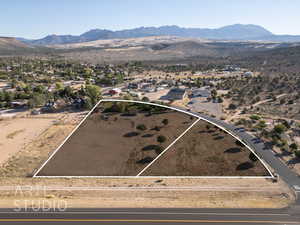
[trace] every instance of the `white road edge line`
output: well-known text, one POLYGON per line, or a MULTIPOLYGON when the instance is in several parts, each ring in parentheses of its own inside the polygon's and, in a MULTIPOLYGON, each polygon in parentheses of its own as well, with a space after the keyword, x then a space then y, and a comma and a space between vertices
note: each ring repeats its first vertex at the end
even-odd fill
POLYGON ((50 156, 42 165, 33 176, 33 178, 199 178, 234 178, 238 179, 243 178, 257 178, 270 179, 274 179, 274 175, 263 160, 243 141, 238 137, 218 124, 193 113, 177 108, 159 104, 150 102, 146 102, 134 100, 112 99, 101 99, 89 112, 82 120, 67 137, 57 148, 50 156), (200 119, 214 125, 223 130, 242 143, 256 156, 263 165, 268 172, 269 172, 270 176, 36 176, 48 162, 55 154, 81 125, 94 110, 101 102, 122 102, 139 103, 168 108, 169 109, 181 112, 199 118, 195 123, 199 121, 200 119))
POLYGON ((118 211, 114 212, 98 211, 100 212, 94 211, 65 211, 54 211, 56 212, 50 211, 35 211, 37 212, 27 211, 28 212, 22 211, 14 212, 10 211, 6 212, 1 212, 0 210, 0 214, 20 214, 18 213, 25 214, 36 214, 34 213, 42 214, 122 214, 127 215, 125 214, 132 215, 221 215, 236 216, 240 215, 241 216, 287 216, 290 214, 284 213, 224 213, 202 212, 204 213, 198 212, 185 213, 183 212, 138 212, 122 211, 118 212, 118 211))
POLYGON ((253 190, 257 191, 274 190, 278 190, 278 188, 276 187, 260 187, 259 189, 256 187, 240 187, 230 186, 232 187, 223 186, 217 187, 219 186, 206 186, 208 187, 202 186, 161 186, 147 187, 149 186, 143 187, 131 187, 127 186, 117 187, 110 187, 108 186, 104 187, 98 186, 92 187, 88 187, 80 186, 82 187, 77 187, 71 186, 73 187, 47 186, 32 186, 34 187, 28 186, 2 186, 0 189, 2 191, 14 191, 17 189, 24 191, 45 191, 43 190, 52 191, 60 191, 65 190, 70 191, 74 190, 83 191, 87 191, 118 190, 176 190, 221 190, 242 190, 253 191, 253 190))
POLYGON ((168 146, 152 161, 143 169, 135 176, 138 177, 145 171, 157 160, 171 147, 182 137, 201 119, 199 117, 195 122, 194 121, 192 125, 191 125, 179 136, 168 146))

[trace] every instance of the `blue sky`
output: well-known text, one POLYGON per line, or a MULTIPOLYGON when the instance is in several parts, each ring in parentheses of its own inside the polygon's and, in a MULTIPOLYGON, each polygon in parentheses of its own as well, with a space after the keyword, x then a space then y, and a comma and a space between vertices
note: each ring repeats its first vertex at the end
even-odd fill
POLYGON ((244 24, 255 24, 263 26, 275 34, 300 34, 300 0, 1 0, 0 9, 0 36, 12 36, 30 38, 40 38, 50 34, 70 34, 77 35, 94 28, 109 29, 113 30, 133 28, 143 26, 177 25, 186 27, 215 28, 227 25, 239 23, 244 24))

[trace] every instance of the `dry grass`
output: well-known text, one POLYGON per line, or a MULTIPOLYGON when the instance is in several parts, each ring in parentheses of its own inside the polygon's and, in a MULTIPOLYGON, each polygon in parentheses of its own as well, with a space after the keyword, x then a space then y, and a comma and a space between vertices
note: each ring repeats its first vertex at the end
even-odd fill
POLYGON ((73 134, 57 153, 51 159, 39 173, 38 175, 55 176, 131 176, 135 176, 151 161, 158 156, 159 153, 170 144, 196 120, 196 118, 183 113, 171 110, 149 115, 145 112, 138 112, 134 115, 126 115, 118 113, 93 113, 73 134), (162 144, 158 143, 157 138, 162 135, 167 139, 162 144), (163 126, 162 121, 168 118, 169 124, 163 126), (145 130, 137 129, 140 124, 146 126, 145 130))
POLYGON ((6 165, 0 169, 0 185, 18 187, 18 186, 49 187, 81 187, 85 188, 98 187, 107 187, 112 189, 107 191, 47 191, 46 195, 42 195, 37 193, 28 192, 23 196, 16 196, 15 191, 0 191, 0 207, 15 207, 15 199, 23 202, 26 200, 33 201, 33 205, 38 204, 39 200, 45 200, 52 201, 61 200, 66 201, 68 207, 227 207, 264 208, 268 207, 273 208, 278 208, 285 207, 293 201, 294 197, 283 182, 273 183, 264 179, 164 179, 162 180, 152 179, 50 179, 26 178, 26 175, 31 174, 34 169, 38 167, 69 133, 77 124, 72 120, 66 117, 64 121, 69 121, 64 124, 51 126, 25 148, 10 159, 6 165), (195 191, 177 190, 176 191, 162 190, 157 191, 155 188, 165 188, 166 187, 175 187, 208 188, 213 187, 217 189, 213 190, 199 190, 195 191), (129 188, 140 187, 154 188, 153 190, 142 191, 136 190, 114 191, 113 187, 125 187, 129 188), (226 191, 229 187, 232 191, 226 191))
POLYGON ((8 134, 8 135, 5 137, 9 139, 13 139, 14 137, 20 133, 24 132, 26 130, 24 129, 19 129, 21 130, 17 130, 8 134))

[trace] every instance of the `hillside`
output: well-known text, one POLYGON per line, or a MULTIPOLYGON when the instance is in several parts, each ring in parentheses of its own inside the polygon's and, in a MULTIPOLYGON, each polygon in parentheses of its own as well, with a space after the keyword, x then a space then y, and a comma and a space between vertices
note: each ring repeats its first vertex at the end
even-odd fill
POLYGON ((185 38, 173 36, 153 36, 149 37, 129 38, 117 39, 113 39, 99 40, 86 42, 76 43, 62 44, 50 45, 46 45, 52 48, 59 49, 68 49, 85 48, 89 47, 98 48, 120 48, 129 47, 146 46, 158 44, 163 44, 168 43, 168 44, 180 42, 184 41, 193 40, 199 42, 210 42, 207 40, 197 39, 197 40, 189 38, 185 38))
POLYGON ((29 45, 15 38, 9 37, 0 37, 0 56, 15 55, 22 55, 41 54, 47 54, 53 52, 53 50, 45 47, 39 46, 35 46, 29 45))
POLYGON ((13 50, 19 48, 28 48, 28 45, 27 45, 20 41, 14 38, 10 37, 0 37, 0 50, 13 50))
POLYGON ((72 59, 96 63, 110 62, 112 63, 116 62, 141 61, 163 61, 184 60, 199 57, 215 57, 213 58, 232 56, 247 56, 251 53, 258 52, 262 52, 266 50, 281 48, 296 45, 291 43, 273 43, 251 42, 222 42, 193 39, 175 38, 171 39, 167 39, 164 37, 149 37, 145 38, 129 39, 108 40, 62 45, 55 45, 56 51, 57 53, 66 57, 72 59))

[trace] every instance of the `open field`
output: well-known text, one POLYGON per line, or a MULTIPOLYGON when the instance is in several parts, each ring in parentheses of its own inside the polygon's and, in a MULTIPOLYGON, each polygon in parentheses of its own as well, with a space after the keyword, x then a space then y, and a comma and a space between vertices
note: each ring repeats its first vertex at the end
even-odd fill
POLYGON ((36 176, 135 176, 148 164, 154 159, 181 134, 197 119, 189 115, 162 107, 156 107, 143 104, 131 103, 112 103, 101 103, 64 144, 47 163, 36 176), (126 108, 121 114, 115 107, 126 108), (165 138, 160 143, 158 140, 159 136, 165 138), (168 121, 168 125, 161 122, 165 120, 168 121))
POLYGON ((1 156, 0 177, 23 177, 30 176, 33 172, 42 162, 46 160, 48 156, 64 139, 78 121, 79 115, 75 113, 76 114, 69 113, 68 115, 64 114, 47 114, 35 116, 27 116, 23 114, 19 117, 11 119, 7 119, 0 121, 1 129, 1 156))
POLYGON ((42 168, 36 176, 136 176, 145 168, 147 169, 140 175, 151 176, 265 176, 269 175, 267 171, 262 164, 250 150, 226 132, 202 120, 198 122, 169 149, 165 153, 164 151, 173 141, 189 128, 196 118, 183 113, 160 107, 139 103, 117 102, 102 102, 88 117, 64 144, 42 168), (162 122, 166 120, 166 125, 162 122), (164 139, 159 142, 159 138, 164 139), (158 160, 154 161, 159 156, 158 160))
POLYGON ((1 130, 0 135, 0 164, 1 164, 8 160, 12 156, 18 152, 25 148, 25 146, 37 138, 39 134, 40 134, 45 130, 52 125, 55 120, 53 117, 46 118, 32 117, 27 118, 23 118, 3 119, 0 123, 1 130), (34 126, 28 126, 33 123, 36 125, 34 126))
MULTIPOLYGON (((75 115, 67 114, 59 122, 52 125, 15 155, 0 170, 1 177, 0 180, 0 207, 16 207, 16 200, 18 200, 18 206, 28 203, 32 206, 37 205, 42 201, 49 201, 50 203, 57 203, 57 201, 66 201, 68 207, 162 207, 167 205, 171 207, 243 207, 263 208, 266 207, 276 208, 285 207, 294 200, 294 196, 282 181, 273 184, 269 179, 173 179, 154 179, 150 178, 144 179, 115 179, 111 178, 101 179, 50 179, 25 177, 31 175, 34 169, 38 168, 66 137, 78 123, 79 119, 82 118, 82 114, 76 114, 77 121, 73 119, 75 115), (23 188, 50 188, 46 192, 42 191, 23 191, 22 196, 16 193, 16 189, 23 188), (12 190, 5 189, 12 186, 12 190)), ((38 120, 31 120, 31 126, 35 127, 38 120)), ((18 143, 20 147, 24 143, 18 143)))
POLYGON ((164 154, 141 175, 148 176, 229 176, 265 176, 269 175, 267 171, 259 160, 254 156, 256 161, 249 159, 250 150, 235 140, 232 136, 216 127, 211 126, 206 122, 201 120, 193 127, 164 154))

